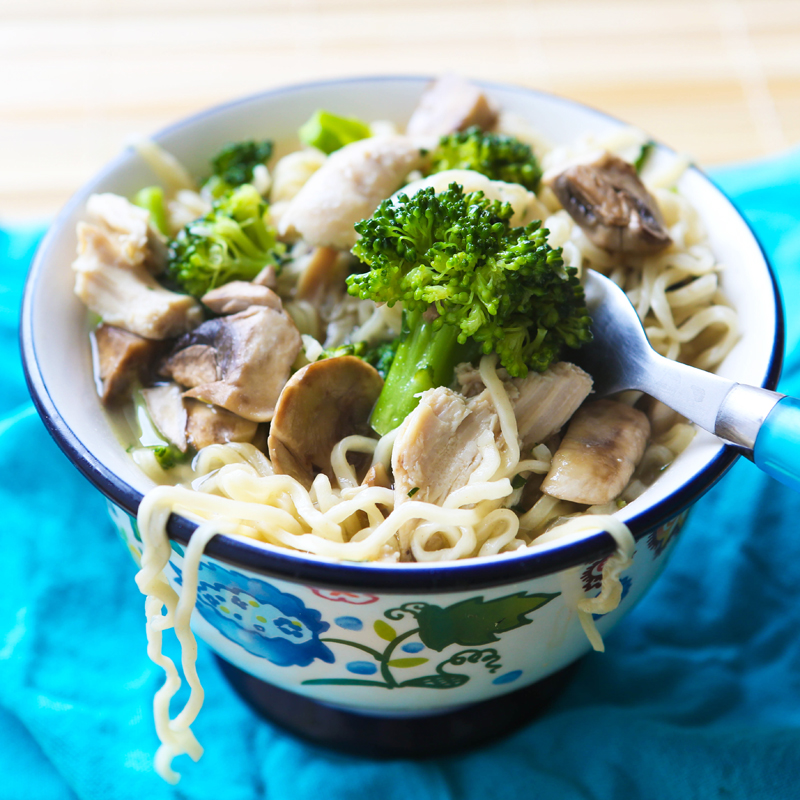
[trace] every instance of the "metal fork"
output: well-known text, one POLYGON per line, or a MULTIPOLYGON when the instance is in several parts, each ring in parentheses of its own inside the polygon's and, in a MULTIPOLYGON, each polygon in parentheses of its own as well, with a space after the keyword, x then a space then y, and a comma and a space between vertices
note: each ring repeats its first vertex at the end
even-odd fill
POLYGON ((612 281, 594 270, 586 270, 584 284, 588 308, 593 321, 594 341, 573 352, 572 360, 592 376, 597 397, 625 390, 640 390, 655 398, 714 435, 743 449, 764 472, 800 492, 800 400, 761 388, 738 383, 663 357, 651 348, 638 315, 623 290, 612 281))

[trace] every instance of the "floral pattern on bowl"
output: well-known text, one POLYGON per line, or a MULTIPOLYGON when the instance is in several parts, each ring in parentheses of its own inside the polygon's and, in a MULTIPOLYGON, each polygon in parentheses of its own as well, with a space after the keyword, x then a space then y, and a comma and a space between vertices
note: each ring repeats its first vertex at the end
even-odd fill
MULTIPOLYGON (((334 663, 334 654, 318 637, 329 629, 329 623, 321 621, 321 612, 307 608, 301 600, 295 596, 279 590, 267 582, 222 567, 210 561, 200 561, 196 608, 203 617, 226 637, 252 654, 264 658, 279 666, 307 666, 316 658, 328 663, 334 663)), ((176 584, 182 585, 182 572, 172 563, 176 584)))

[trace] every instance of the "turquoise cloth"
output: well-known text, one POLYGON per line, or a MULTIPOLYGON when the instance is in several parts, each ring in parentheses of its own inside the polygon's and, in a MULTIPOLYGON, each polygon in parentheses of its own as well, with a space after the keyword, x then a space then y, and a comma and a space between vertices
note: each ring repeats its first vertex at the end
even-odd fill
MULTIPOLYGON (((166 786, 151 770, 156 745, 150 702, 163 677, 145 656, 143 601, 133 583, 134 566, 107 518, 104 502, 54 445, 28 402, 17 355, 16 326, 23 279, 36 239, 35 232, 0 232, 0 355, 4 376, 0 402, 0 463, 4 464, 0 503, 3 513, 3 590, 0 594, 0 799, 9 800, 185 798, 193 800, 336 800, 344 798, 557 800, 675 798, 775 799, 800 797, 800 587, 800 496, 769 480, 743 459, 697 506, 671 564, 647 597, 607 639, 607 653, 586 656, 569 688, 546 715, 505 740, 465 755, 427 762, 375 761, 339 755, 302 743, 255 716, 226 685, 208 651, 201 647, 198 666, 206 689, 206 704, 193 728, 208 750, 197 766, 184 757, 174 764, 185 775, 177 788, 166 786)), ((788 306, 787 357, 782 390, 800 395, 800 151, 780 158, 715 172, 715 178, 739 202, 774 261, 788 306)))

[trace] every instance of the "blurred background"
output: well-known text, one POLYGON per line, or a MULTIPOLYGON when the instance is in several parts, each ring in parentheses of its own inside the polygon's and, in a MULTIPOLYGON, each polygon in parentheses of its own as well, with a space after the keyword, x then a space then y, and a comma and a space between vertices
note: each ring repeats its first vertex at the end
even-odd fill
POLYGON ((800 142, 800 2, 793 0, 380 0, 0 0, 0 163, 0 222, 41 220, 53 215, 72 193, 135 134, 146 134, 211 104, 288 83, 359 74, 433 74, 449 71, 487 80, 511 82, 565 95, 617 115, 708 165, 768 155, 800 142))

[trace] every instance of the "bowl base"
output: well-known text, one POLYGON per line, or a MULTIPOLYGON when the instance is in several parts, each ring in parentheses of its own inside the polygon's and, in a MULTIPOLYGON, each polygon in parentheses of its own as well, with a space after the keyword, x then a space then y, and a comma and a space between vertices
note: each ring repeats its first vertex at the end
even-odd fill
POLYGON ((565 687, 576 668, 576 662, 538 682, 500 697, 469 705, 458 710, 419 717, 382 717, 365 715, 334 708, 271 685, 256 678, 216 656, 223 673, 240 697, 262 716, 291 733, 312 743, 357 755, 378 758, 422 758, 442 756, 469 749, 509 734, 543 712, 565 687))

